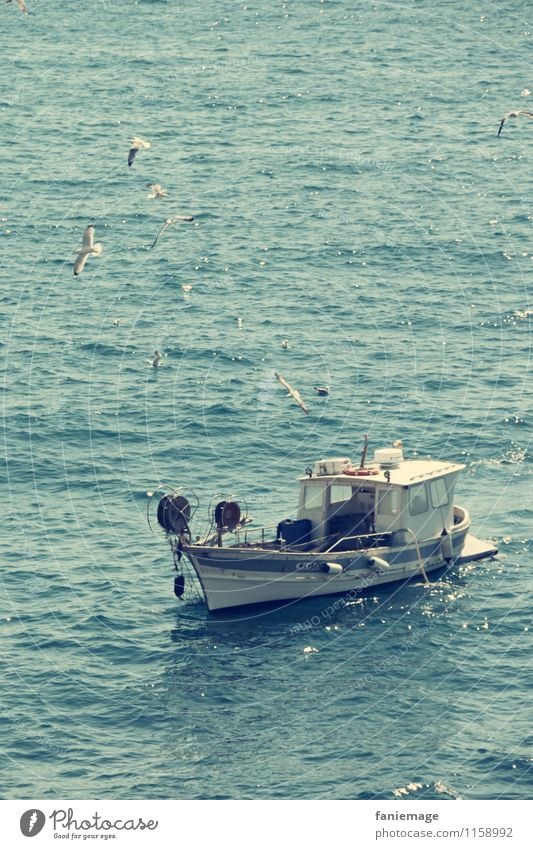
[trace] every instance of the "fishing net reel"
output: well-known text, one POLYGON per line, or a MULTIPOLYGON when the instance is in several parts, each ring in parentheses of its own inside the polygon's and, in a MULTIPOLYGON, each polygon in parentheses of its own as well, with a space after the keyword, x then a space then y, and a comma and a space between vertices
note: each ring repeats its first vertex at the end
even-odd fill
POLYGON ((245 501, 243 509, 234 496, 224 497, 219 494, 212 497, 209 507, 209 516, 211 527, 219 534, 228 532, 235 533, 251 520, 247 517, 247 506, 245 501))
POLYGON ((164 492, 158 503, 156 513, 157 522, 167 535, 172 535, 179 538, 184 542, 191 542, 190 524, 199 503, 195 494, 190 492, 189 497, 185 496, 182 488, 172 489, 161 485, 154 492, 150 493, 150 498, 147 509, 147 518, 150 529, 154 530, 150 518, 150 509, 152 500, 158 492, 164 492))
POLYGON ((174 592, 177 598, 182 599, 184 595, 186 582, 182 559, 184 547, 192 542, 190 526, 193 517, 199 505, 198 497, 193 493, 184 494, 183 489, 172 489, 166 486, 161 486, 149 494, 149 500, 147 510, 147 518, 150 529, 156 531, 150 520, 150 508, 154 497, 159 493, 163 493, 158 502, 156 510, 157 522, 166 535, 172 551, 175 572, 174 585, 174 592))

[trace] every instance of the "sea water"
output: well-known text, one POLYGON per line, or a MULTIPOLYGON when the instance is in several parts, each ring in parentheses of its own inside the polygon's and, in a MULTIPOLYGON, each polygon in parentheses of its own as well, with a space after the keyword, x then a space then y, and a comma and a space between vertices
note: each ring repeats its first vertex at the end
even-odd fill
POLYGON ((0 224, 5 473, 2 506, 2 797, 7 798, 530 798, 533 786, 527 665, 531 649, 531 330, 533 121, 509 118, 497 138, 498 121, 511 109, 533 109, 530 5, 524 1, 484 4, 326 0, 228 2, 27 0, 30 15, 1 4, 0 224), (237 496, 260 525, 295 516, 298 477, 311 462, 329 456, 359 457, 365 432, 372 451, 402 438, 406 456, 439 457, 466 465, 457 487, 457 502, 471 510, 474 533, 497 544, 499 557, 453 569, 425 586, 421 580, 341 600, 321 599, 211 616, 189 576, 184 601, 174 598, 170 549, 146 524, 148 496, 158 485, 183 486, 198 496, 197 521, 206 522, 212 495, 237 496), (89 223, 104 249, 74 278, 73 262, 89 223), (311 410, 306 416, 275 379, 276 370, 299 392, 311 410), (128 169, 127 154, 134 135, 151 142, 128 169), (171 225, 149 249, 166 217, 193 214, 195 222, 171 225), (169 197, 148 200, 150 182, 162 183, 169 197), (161 368, 148 364, 156 349, 164 354, 161 368), (329 397, 316 397, 314 385, 329 385, 329 397))

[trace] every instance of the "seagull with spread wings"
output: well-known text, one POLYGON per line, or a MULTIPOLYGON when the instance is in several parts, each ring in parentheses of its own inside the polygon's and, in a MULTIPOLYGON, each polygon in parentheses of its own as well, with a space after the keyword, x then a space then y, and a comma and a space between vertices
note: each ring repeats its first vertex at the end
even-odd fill
POLYGON ((148 183, 147 187, 151 188, 152 192, 146 196, 150 199, 159 199, 167 196, 168 194, 167 190, 163 188, 160 184, 148 183))
POLYGON ((524 115, 529 118, 533 118, 533 113, 526 110, 518 110, 512 111, 507 113, 501 120, 498 131, 497 135, 499 136, 507 119, 512 118, 516 118, 521 115, 524 115))
POLYGON ((162 234, 169 226, 182 221, 190 222, 194 221, 194 216, 186 216, 178 215, 171 217, 167 218, 164 223, 161 227, 154 241, 150 246, 150 248, 153 248, 162 234))
POLYGON ((128 155, 128 166, 132 167, 131 166, 139 150, 144 149, 148 149, 151 147, 151 143, 142 139, 138 137, 134 137, 132 140, 130 149, 128 155))
MULTIPOLYGON (((29 12, 24 0, 16 0, 16 2, 18 6, 23 13, 28 14, 29 12)), ((13 1, 11 0, 7 0, 5 1, 9 3, 13 1)))
POLYGON ((83 236, 81 249, 77 256, 74 266, 74 275, 76 276, 80 274, 83 270, 87 260, 90 255, 98 255, 102 253, 103 248, 101 243, 94 243, 94 225, 89 225, 84 232, 83 236))

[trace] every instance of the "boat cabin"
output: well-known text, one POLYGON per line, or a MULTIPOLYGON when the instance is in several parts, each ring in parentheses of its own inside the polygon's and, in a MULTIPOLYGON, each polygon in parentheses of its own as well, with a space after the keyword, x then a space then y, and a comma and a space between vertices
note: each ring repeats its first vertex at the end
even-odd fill
POLYGON ((335 458, 317 462, 300 481, 300 498, 296 521, 289 524, 289 529, 282 528, 281 533, 287 543, 306 543, 323 550, 333 545, 336 551, 385 544, 402 545, 415 539, 420 540, 437 536, 445 530, 450 531, 454 524, 453 494, 457 475, 465 466, 434 460, 404 459, 401 449, 381 449, 375 452, 375 461, 363 469, 354 469, 348 458, 335 458))

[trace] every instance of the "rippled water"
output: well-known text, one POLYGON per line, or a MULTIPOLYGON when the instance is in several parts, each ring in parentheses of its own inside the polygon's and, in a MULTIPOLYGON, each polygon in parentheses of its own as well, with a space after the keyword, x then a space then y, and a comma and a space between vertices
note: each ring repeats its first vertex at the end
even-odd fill
POLYGON ((31 15, 3 3, 0 90, 0 227, 6 474, 1 605, 2 657, 2 794, 4 798, 530 798, 533 788, 529 699, 531 556, 531 252, 533 123, 509 119, 497 139, 498 120, 510 109, 532 108, 530 6, 522 1, 466 9, 462 2, 351 3, 347 0, 233 3, 27 0, 31 15), (239 492, 260 524, 274 521, 294 511, 298 476, 312 460, 330 455, 357 457, 365 431, 375 449, 401 436, 409 454, 440 456, 466 463, 457 498, 472 512, 474 533, 498 542, 500 557, 437 576, 428 590, 419 581, 339 604, 324 600, 211 616, 190 583, 184 603, 173 598, 170 551, 146 526, 147 493, 160 483, 185 484, 198 492, 204 517, 212 492, 239 492), (89 222, 105 248, 76 279, 72 273, 74 253, 89 222), (312 410, 307 418, 274 380, 275 369, 298 388, 312 410), (171 227, 148 249, 165 217, 193 213, 195 224, 171 227), (128 170, 127 150, 134 134, 152 141, 128 170), (148 182, 161 182, 169 198, 148 201, 148 182), (152 369, 147 362, 156 348, 164 353, 164 368, 152 369), (329 398, 314 396, 315 383, 330 384, 329 398))

